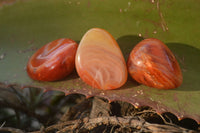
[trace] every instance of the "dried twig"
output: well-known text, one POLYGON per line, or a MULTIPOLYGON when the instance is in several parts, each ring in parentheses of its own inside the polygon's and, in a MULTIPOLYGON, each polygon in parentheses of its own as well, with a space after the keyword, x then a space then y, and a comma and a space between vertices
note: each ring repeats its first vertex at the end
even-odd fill
POLYGON ((119 125, 123 126, 124 127, 129 127, 137 129, 139 129, 150 132, 166 132, 164 133, 170 132, 168 133, 175 132, 196 132, 191 130, 190 130, 174 125, 170 124, 170 125, 150 124, 150 123, 144 121, 137 118, 130 117, 126 118, 120 117, 98 117, 100 118, 89 119, 89 120, 84 126, 85 128, 90 130, 94 128, 98 125, 104 124, 119 125))
MULTIPOLYGON (((119 117, 111 116, 109 117, 102 117, 94 118, 90 119, 87 117, 82 120, 74 120, 61 123, 54 125, 51 126, 45 129, 45 132, 49 132, 56 129, 62 132, 63 131, 68 131, 75 130, 81 126, 78 125, 82 125, 81 129, 84 129, 91 130, 101 125, 106 125, 119 126, 122 128, 130 128, 134 129, 138 131, 147 132, 158 132, 162 133, 163 132, 167 133, 176 132, 195 133, 197 132, 192 130, 191 130, 180 127, 172 124, 168 125, 152 124, 140 119, 136 117, 130 117, 132 116, 126 117, 119 117), (75 124, 76 126, 73 125, 75 124)), ((34 133, 36 133, 35 131, 34 133)))
POLYGON ((0 132, 5 132, 18 133, 25 133, 25 132, 19 129, 8 127, 1 127, 0 130, 0 132))

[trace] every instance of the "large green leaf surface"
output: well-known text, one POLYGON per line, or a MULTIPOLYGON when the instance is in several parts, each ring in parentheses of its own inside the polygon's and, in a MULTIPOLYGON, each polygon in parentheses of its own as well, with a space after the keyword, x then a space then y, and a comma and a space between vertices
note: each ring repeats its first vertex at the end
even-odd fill
POLYGON ((158 113, 171 112, 181 119, 186 118, 191 118, 200 123, 200 39, 200 15, 199 11, 200 7, 200 1, 196 0, 178 0, 174 1, 144 0, 140 1, 136 0, 42 0, 28 0, 26 1, 18 1, 14 4, 0 7, 0 86, 7 87, 11 85, 15 85, 19 87, 33 87, 42 88, 46 90, 56 90, 65 92, 66 94, 77 93, 83 94, 88 97, 93 96, 98 96, 103 97, 111 101, 119 100, 129 102, 137 107, 144 106, 149 106, 154 108, 158 113), (111 33, 116 39, 126 59, 134 46, 144 38, 154 37, 159 39, 168 45, 175 55, 181 67, 183 74, 183 84, 178 88, 171 90, 160 90, 140 85, 129 78, 126 84, 119 89, 106 91, 92 88, 82 82, 75 71, 64 80, 55 82, 42 82, 34 81, 27 76, 26 69, 26 64, 30 56, 39 48, 49 42, 59 38, 70 38, 78 42, 86 31, 93 27, 97 27, 105 29, 111 33))

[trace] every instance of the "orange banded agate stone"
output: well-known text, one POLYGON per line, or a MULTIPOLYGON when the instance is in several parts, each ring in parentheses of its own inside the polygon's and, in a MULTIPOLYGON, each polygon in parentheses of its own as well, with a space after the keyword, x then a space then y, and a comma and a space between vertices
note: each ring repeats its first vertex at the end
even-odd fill
POLYGON ((126 63, 125 61, 122 53, 119 46, 111 34, 104 30, 99 28, 93 28, 86 32, 81 41, 77 50, 76 58, 75 59, 75 63, 76 69, 81 79, 89 85, 95 88, 106 90, 119 88, 120 87, 127 81, 127 72, 126 63))
POLYGON ((75 66, 75 56, 78 45, 76 42, 70 39, 60 38, 62 39, 58 39, 47 44, 42 47, 37 51, 32 56, 29 60, 27 66, 27 72, 30 77, 35 80, 44 81, 53 81, 60 80, 64 78, 72 72, 75 66))
POLYGON ((160 89, 171 89, 179 87, 182 83, 183 77, 182 78, 182 73, 179 65, 175 57, 168 47, 162 42, 159 40, 154 38, 150 38, 144 40, 140 42, 135 46, 131 52, 127 62, 128 71, 132 78, 136 80, 138 82, 147 86, 148 86, 160 89))

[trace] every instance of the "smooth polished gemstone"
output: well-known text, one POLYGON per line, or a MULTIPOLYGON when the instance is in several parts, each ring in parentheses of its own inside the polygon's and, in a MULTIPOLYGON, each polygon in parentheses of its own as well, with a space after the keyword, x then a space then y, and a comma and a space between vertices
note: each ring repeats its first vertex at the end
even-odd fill
POLYGON ((76 69, 81 79, 92 87, 106 90, 111 89, 115 89, 120 87, 126 82, 127 78, 127 70, 125 61, 119 46, 111 34, 104 30, 99 28, 93 28, 86 32, 81 41, 77 50, 76 58, 75 61, 76 69))
POLYGON ((51 42, 45 45, 37 51, 32 56, 29 60, 27 66, 27 72, 30 77, 35 80, 46 81, 54 81, 63 79, 65 77, 72 72, 75 66, 75 56, 78 45, 76 42, 70 39, 61 38, 51 42))
POLYGON ((179 65, 175 57, 168 47, 162 42, 159 40, 154 38, 150 38, 142 41, 137 44, 132 50, 128 59, 127 65, 129 73, 133 79, 134 79, 138 82, 147 86, 148 86, 161 89, 171 89, 179 87, 182 83, 183 77, 182 78, 182 73, 179 65))

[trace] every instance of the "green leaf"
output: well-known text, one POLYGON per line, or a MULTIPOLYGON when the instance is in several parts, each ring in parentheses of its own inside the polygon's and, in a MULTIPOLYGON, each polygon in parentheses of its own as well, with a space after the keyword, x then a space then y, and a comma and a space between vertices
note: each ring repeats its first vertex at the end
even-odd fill
POLYGON ((0 86, 5 87, 11 85, 16 85, 19 87, 32 87, 43 88, 47 90, 57 90, 65 92, 66 94, 79 93, 86 95, 87 97, 94 96, 104 97, 110 101, 118 100, 130 102, 137 107, 142 106, 152 106, 158 113, 169 112, 173 113, 179 118, 191 118, 200 123, 200 68, 200 43, 199 39, 200 33, 200 16, 199 12, 200 6, 200 1, 192 0, 178 0, 174 1, 148 0, 139 1, 135 0, 111 0, 107 1, 101 0, 47 0, 43 1, 35 0, 29 0, 27 1, 18 1, 14 4, 0 7, 0 86), (30 56, 39 48, 49 42, 59 38, 70 38, 78 42, 86 31, 92 27, 97 27, 105 29, 111 33, 115 37, 119 44, 126 59, 134 46, 143 38, 153 37, 161 40, 166 43, 175 55, 181 67, 183 74, 183 83, 179 88, 172 90, 160 90, 140 85, 129 78, 126 84, 122 87, 116 90, 105 91, 92 88, 81 81, 76 72, 74 72, 64 80, 56 82, 42 82, 34 81, 27 76, 26 69, 26 64, 30 56))

